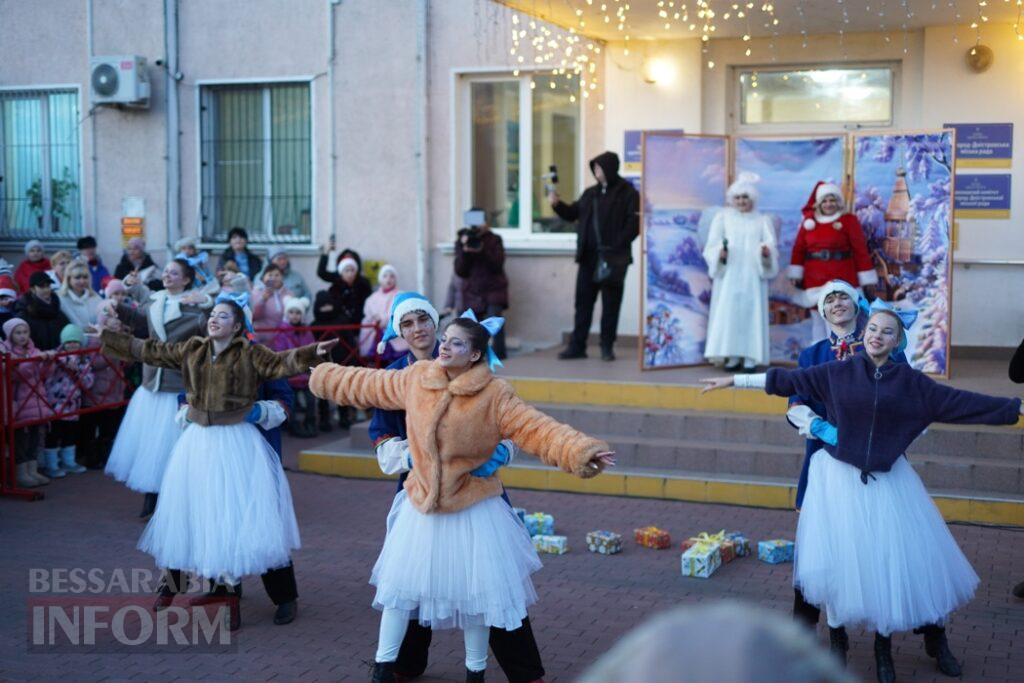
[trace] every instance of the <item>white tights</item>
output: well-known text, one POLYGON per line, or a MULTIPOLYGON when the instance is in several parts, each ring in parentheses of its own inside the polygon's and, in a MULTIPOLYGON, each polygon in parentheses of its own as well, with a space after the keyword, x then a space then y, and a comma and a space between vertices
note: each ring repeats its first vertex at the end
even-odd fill
MULTIPOLYGON (((393 608, 386 608, 382 611, 379 635, 378 648, 375 658, 375 662, 393 662, 397 660, 400 647, 405 635, 411 615, 410 611, 393 608)), ((472 671, 483 671, 486 667, 488 651, 489 628, 484 625, 463 627, 466 656, 465 661, 466 668, 472 671)))

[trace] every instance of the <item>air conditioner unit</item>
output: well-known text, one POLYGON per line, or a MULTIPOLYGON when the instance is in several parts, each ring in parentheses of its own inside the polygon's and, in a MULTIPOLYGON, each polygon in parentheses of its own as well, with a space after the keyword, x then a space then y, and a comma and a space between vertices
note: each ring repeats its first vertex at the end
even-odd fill
POLYGON ((90 59, 90 92, 93 105, 123 105, 132 107, 149 108, 150 85, 146 69, 146 58, 135 55, 113 55, 111 56, 95 56, 90 59))

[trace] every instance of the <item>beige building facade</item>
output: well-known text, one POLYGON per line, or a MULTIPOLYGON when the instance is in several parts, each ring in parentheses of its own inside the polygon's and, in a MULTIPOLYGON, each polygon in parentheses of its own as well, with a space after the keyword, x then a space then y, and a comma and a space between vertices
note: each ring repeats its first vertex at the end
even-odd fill
MULTIPOLYGON (((992 68, 976 74, 964 63, 971 32, 949 25, 921 26, 888 41, 880 31, 830 35, 698 39, 595 41, 593 83, 586 98, 549 73, 557 64, 518 62, 510 36, 515 21, 533 21, 562 36, 567 30, 490 0, 0 0, 0 148, 6 148, 0 199, 0 252, 15 262, 26 239, 39 236, 53 248, 72 245, 77 235, 95 234, 110 270, 120 257, 123 216, 142 212, 146 240, 155 259, 163 264, 178 236, 197 236, 215 256, 230 226, 246 226, 258 253, 270 243, 288 243, 294 262, 313 286, 318 250, 332 235, 367 258, 395 264, 402 288, 419 288, 443 303, 451 272, 451 249, 464 210, 481 203, 505 240, 511 288, 508 331, 530 345, 556 345, 572 321, 575 236, 543 207, 543 177, 552 163, 558 164, 563 196, 575 195, 593 181, 585 161, 608 148, 622 155, 626 130, 671 129, 717 134, 763 129, 744 127, 737 117, 737 75, 749 66, 806 68, 886 64, 893 72, 891 129, 935 128, 950 122, 1021 122, 1024 100, 1024 45, 1008 22, 986 25, 985 42, 996 54, 992 68), (90 57, 116 55, 144 56, 151 90, 147 108, 92 106, 90 57), (31 193, 31 175, 50 180, 49 191, 31 193)), ((1024 303, 1012 293, 1024 279, 1024 235, 1014 217, 1024 198, 1024 156, 1014 157, 1011 219, 958 221, 954 273, 952 343, 959 346, 1015 346, 1023 333, 1024 303)), ((619 332, 634 335, 638 327, 639 267, 631 269, 619 332)))

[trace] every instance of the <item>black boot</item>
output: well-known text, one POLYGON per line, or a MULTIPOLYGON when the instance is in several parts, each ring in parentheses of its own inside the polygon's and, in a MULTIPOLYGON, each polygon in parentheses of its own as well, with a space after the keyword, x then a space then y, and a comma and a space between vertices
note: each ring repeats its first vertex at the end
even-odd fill
POLYGON ((603 361, 614 361, 616 358, 613 347, 611 346, 606 346, 602 345, 601 353, 601 357, 603 361))
POLYGON ((274 614, 273 621, 274 625, 285 625, 291 623, 295 618, 297 614, 297 601, 291 600, 277 606, 274 614))
POLYGON ((144 493, 144 503, 141 511, 139 515, 139 519, 146 519, 154 513, 157 503, 158 497, 158 493, 144 493))
POLYGON ((833 628, 829 627, 830 652, 838 659, 844 668, 847 666, 847 656, 849 645, 847 633, 844 627, 833 628))
POLYGON ((1024 581, 1016 584, 1012 591, 1013 595, 1018 598, 1024 598, 1024 581))
POLYGON ((154 612, 161 611, 170 607, 177 593, 186 591, 187 587, 184 583, 184 574, 179 570, 170 569, 165 571, 160 585, 157 591, 158 595, 153 607, 154 612))
POLYGON ((485 679, 485 670, 478 671, 474 671, 467 669, 466 672, 466 683, 484 683, 485 679))
POLYGON ((878 683, 895 683, 896 679, 891 650, 891 637, 884 637, 877 633, 875 635, 874 648, 876 668, 876 674, 878 683))
POLYGON ((394 662, 375 662, 372 671, 371 683, 396 683, 394 671, 395 666, 394 662))
POLYGON ((949 649, 944 627, 936 625, 929 625, 913 631, 924 635, 924 642, 927 655, 936 660, 941 673, 950 677, 961 677, 962 669, 960 664, 949 649))

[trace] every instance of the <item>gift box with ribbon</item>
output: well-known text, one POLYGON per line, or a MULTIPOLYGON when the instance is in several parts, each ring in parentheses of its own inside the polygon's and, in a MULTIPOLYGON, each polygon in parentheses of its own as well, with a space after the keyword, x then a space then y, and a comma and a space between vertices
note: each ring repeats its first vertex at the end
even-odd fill
POLYGON ((749 541, 745 535, 737 531, 726 533, 725 538, 732 542, 734 546, 736 557, 744 557, 751 554, 751 550, 749 541))
POLYGON ((668 549, 671 545, 671 539, 669 533, 655 526, 649 526, 633 530, 636 543, 642 546, 657 549, 668 549))
POLYGON ((587 547, 590 552, 609 555, 621 552, 622 548, 622 538, 619 534, 609 531, 598 530, 589 532, 586 536, 587 547))
POLYGON ((554 532, 554 522, 553 517, 549 514, 538 512, 525 515, 523 520, 531 536, 542 535, 552 535, 554 532))
POLYGON ((720 544, 713 542, 699 542, 694 544, 681 555, 681 571, 684 576, 703 578, 709 578, 722 563, 721 548, 720 544))
POLYGON ((569 550, 566 537, 555 535, 535 535, 532 538, 535 549, 540 552, 559 555, 564 554, 569 550))
POLYGON ((773 539, 758 542, 758 559, 769 564, 778 564, 792 561, 794 557, 794 542, 783 539, 773 539))

